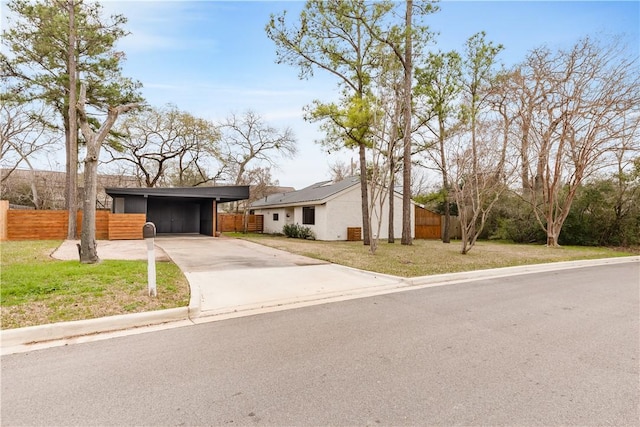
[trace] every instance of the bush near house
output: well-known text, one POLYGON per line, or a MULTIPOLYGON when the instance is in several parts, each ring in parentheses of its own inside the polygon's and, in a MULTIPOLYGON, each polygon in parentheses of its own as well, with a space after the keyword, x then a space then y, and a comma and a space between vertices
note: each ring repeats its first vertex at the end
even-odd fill
POLYGON ((312 230, 308 227, 302 226, 298 224, 288 224, 283 227, 283 234, 288 237, 292 238, 296 238, 305 239, 315 240, 315 235, 312 230))

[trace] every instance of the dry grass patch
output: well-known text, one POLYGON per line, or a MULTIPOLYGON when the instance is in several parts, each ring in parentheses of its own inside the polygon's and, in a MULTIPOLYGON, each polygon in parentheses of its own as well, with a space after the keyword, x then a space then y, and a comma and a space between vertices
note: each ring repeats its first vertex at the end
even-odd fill
POLYGON ((375 255, 371 255, 368 248, 360 242, 328 242, 293 239, 263 235, 233 235, 241 238, 279 249, 306 256, 360 269, 404 277, 411 277, 485 269, 543 263, 625 256, 633 255, 631 253, 604 248, 576 247, 549 248, 539 245, 523 245, 494 242, 480 242, 466 255, 460 254, 460 243, 455 241, 449 244, 444 244, 440 241, 422 240, 415 240, 413 246, 402 246, 399 241, 393 244, 381 242, 375 255))

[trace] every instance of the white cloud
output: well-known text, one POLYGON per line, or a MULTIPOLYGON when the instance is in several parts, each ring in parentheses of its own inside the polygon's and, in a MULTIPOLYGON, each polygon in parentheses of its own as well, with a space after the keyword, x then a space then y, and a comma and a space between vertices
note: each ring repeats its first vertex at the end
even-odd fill
POLYGON ((186 44, 182 34, 185 29, 201 24, 204 17, 192 10, 192 2, 170 1, 159 1, 106 1, 102 3, 105 11, 108 15, 117 14, 124 15, 128 21, 125 27, 131 34, 119 41, 119 48, 126 52, 135 53, 145 51, 188 50, 214 49, 217 45, 217 41, 209 38, 190 39, 186 44))

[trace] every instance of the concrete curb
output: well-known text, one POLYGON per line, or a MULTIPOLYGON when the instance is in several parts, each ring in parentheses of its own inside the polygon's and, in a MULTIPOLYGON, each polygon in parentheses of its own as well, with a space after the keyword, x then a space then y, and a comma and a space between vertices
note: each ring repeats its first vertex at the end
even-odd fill
POLYGON ((189 315, 189 307, 178 308, 104 317, 99 318, 41 325, 0 331, 0 340, 2 348, 46 341, 58 340, 77 336, 107 332, 153 325, 187 319, 189 315))
POLYGON ((535 273, 593 266, 607 265, 640 261, 640 256, 632 256, 630 257, 622 257, 598 259, 556 262, 552 263, 537 264, 481 270, 465 272, 408 278, 402 279, 410 286, 426 286, 431 285, 436 286, 467 281, 472 281, 535 273))
POLYGON ((190 290, 190 300, 188 308, 188 318, 192 319, 196 318, 200 315, 201 311, 201 307, 202 301, 200 288, 194 285, 187 280, 189 282, 190 290))

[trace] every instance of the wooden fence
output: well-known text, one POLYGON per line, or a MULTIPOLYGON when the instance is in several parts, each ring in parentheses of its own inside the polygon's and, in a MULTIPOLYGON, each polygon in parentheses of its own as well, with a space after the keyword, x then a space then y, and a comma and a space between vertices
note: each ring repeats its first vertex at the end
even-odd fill
POLYGON ((146 214, 113 214, 109 213, 108 230, 108 240, 124 240, 141 239, 143 238, 142 229, 146 221, 146 214))
MULTIPOLYGON (((217 217, 217 231, 224 232, 244 232, 244 214, 221 214, 219 213, 217 217)), ((263 232, 264 219, 263 215, 248 215, 248 232, 263 232)))
MULTIPOLYGON (((441 239, 442 237, 444 221, 443 220, 444 217, 439 214, 417 206, 415 206, 415 239, 441 239)), ((460 223, 457 216, 451 216, 450 221, 450 238, 456 239, 460 239, 461 237, 460 223)))
MULTIPOLYGON (((6 236, 5 240, 62 240, 67 238, 68 211, 58 210, 15 210, 3 209, 5 205, 0 205, 0 230, 4 230, 6 236)), ((107 239, 111 240, 124 239, 142 239, 142 227, 146 220, 146 214, 113 214, 106 210, 97 210, 96 215, 96 239, 107 239)), ((82 211, 78 211, 77 216, 77 234, 80 235, 82 231, 82 211)))
POLYGON ((441 239, 441 215, 415 205, 415 239, 441 239))

